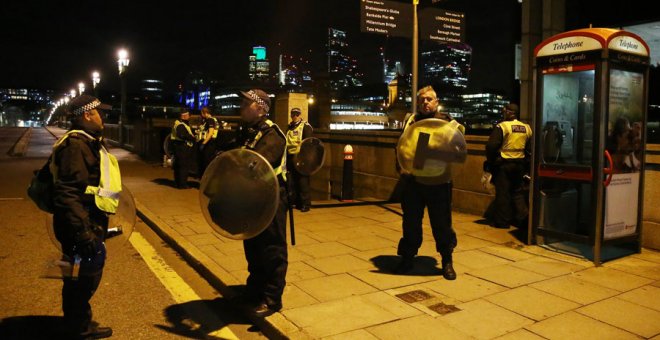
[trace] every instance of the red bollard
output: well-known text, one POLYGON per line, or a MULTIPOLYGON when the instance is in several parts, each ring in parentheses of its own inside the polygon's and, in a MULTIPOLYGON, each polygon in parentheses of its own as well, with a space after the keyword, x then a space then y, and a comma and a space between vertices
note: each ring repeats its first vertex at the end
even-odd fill
POLYGON ((353 175, 352 177, 353 169, 353 149, 351 145, 346 145, 343 152, 344 156, 343 173, 342 184, 341 199, 339 200, 346 202, 353 202, 353 175))

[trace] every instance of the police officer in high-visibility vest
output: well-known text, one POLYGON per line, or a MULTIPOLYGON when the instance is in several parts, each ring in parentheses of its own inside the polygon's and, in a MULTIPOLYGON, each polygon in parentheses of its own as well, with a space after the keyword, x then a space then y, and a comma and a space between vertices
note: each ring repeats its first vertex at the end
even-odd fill
POLYGON ((286 135, 287 149, 287 165, 289 180, 292 182, 290 187, 293 191, 290 198, 294 200, 293 204, 302 212, 306 212, 310 210, 311 204, 309 176, 302 174, 296 170, 293 160, 296 154, 300 153, 300 146, 303 140, 312 136, 313 129, 309 123, 303 120, 301 116, 302 112, 299 108, 292 108, 290 113, 291 121, 288 127, 286 135))
POLYGON ((502 108, 504 121, 500 122, 493 130, 486 145, 487 167, 493 175, 493 181, 496 191, 495 199, 485 215, 495 228, 507 228, 512 224, 519 227, 525 224, 528 213, 527 201, 523 187, 523 177, 527 170, 528 155, 530 154, 532 131, 529 125, 518 120, 519 108, 517 104, 511 103, 502 108))
MULTIPOLYGON (((436 245, 436 249, 442 257, 442 273, 444 278, 448 280, 456 280, 456 273, 453 267, 453 251, 457 244, 457 236, 452 227, 451 205, 452 197, 452 188, 451 175, 448 169, 439 179, 439 183, 427 184, 414 176, 402 174, 401 179, 403 186, 401 202, 403 217, 402 225, 403 235, 399 242, 397 252, 401 257, 401 261, 395 269, 395 273, 404 274, 410 272, 414 265, 414 258, 417 254, 423 240, 422 223, 425 207, 428 211, 432 232, 436 245)), ((431 86, 426 86, 418 91, 417 95, 418 101, 417 113, 412 115, 404 122, 404 131, 423 119, 435 118, 451 122, 451 116, 439 110, 439 104, 436 92, 431 86)), ((459 124, 459 131, 463 134, 464 128, 459 124)))
POLYGON ((121 180, 119 168, 116 158, 108 152, 103 142, 103 125, 102 110, 111 108, 92 96, 82 95, 73 99, 67 106, 72 128, 54 144, 50 167, 54 182, 54 206, 53 225, 56 238, 60 243, 66 260, 79 263, 79 277, 67 277, 63 278, 62 307, 64 315, 65 333, 62 338, 105 338, 112 336, 112 329, 108 327, 100 327, 97 322, 92 322, 92 312, 89 301, 99 286, 106 257, 104 241, 107 232, 109 215, 115 213, 119 202, 118 198, 121 190, 121 180))
POLYGON ((172 164, 174 175, 175 186, 180 189, 185 189, 189 188, 187 181, 193 162, 193 147, 196 139, 189 123, 190 114, 186 111, 180 113, 180 118, 176 120, 171 130, 170 139, 172 143, 174 156, 172 164))
POLYGON ((202 119, 202 123, 198 129, 198 148, 199 152, 198 156, 199 170, 199 177, 201 178, 206 168, 215 156, 216 150, 216 141, 218 134, 218 130, 220 127, 217 119, 211 115, 211 110, 207 107, 203 107, 200 114, 202 119))
POLYGON ((278 178, 280 192, 275 216, 266 229, 255 237, 244 240, 244 249, 247 262, 249 275, 247 279, 244 299, 253 314, 259 316, 266 316, 278 311, 282 308, 282 296, 286 283, 285 279, 288 265, 288 260, 286 234, 286 215, 287 207, 286 182, 286 141, 285 136, 278 126, 267 118, 271 103, 269 96, 263 90, 253 89, 245 92, 240 92, 243 97, 240 110, 243 132, 237 140, 239 146, 257 152, 269 162, 278 178))

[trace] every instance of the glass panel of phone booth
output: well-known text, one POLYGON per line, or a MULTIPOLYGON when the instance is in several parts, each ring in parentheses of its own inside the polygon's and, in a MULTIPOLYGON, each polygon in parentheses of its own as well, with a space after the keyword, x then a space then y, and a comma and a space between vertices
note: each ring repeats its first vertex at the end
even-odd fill
POLYGON ((605 190, 605 224, 603 234, 605 240, 636 234, 638 227, 639 195, 641 182, 640 177, 643 155, 644 107, 644 73, 612 68, 610 72, 608 118, 607 116, 608 130, 606 148, 612 158, 612 178, 605 190))
POLYGON ((540 170, 538 175, 540 194, 540 205, 538 227, 573 234, 589 236, 589 227, 593 221, 593 203, 591 198, 592 152, 594 136, 594 96, 595 70, 591 67, 583 68, 579 71, 571 72, 542 72, 542 84, 540 151, 540 170))

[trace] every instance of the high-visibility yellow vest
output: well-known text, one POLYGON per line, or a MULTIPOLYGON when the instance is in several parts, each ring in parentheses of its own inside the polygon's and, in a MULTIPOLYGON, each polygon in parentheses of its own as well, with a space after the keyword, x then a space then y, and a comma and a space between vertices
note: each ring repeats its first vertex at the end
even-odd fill
POLYGON ((187 146, 191 147, 193 146, 193 142, 191 141, 187 141, 181 138, 177 135, 176 131, 179 125, 183 124, 188 132, 192 135, 193 135, 192 131, 189 125, 184 123, 177 119, 175 122, 171 132, 170 138, 171 140, 185 142, 187 146))
POLYGON ((504 159, 523 159, 525 156, 525 148, 527 141, 532 137, 532 132, 529 125, 518 120, 515 119, 511 121, 504 121, 498 124, 498 127, 503 131, 503 142, 500 151, 501 157, 504 159))
MULTIPOLYGON (((284 181, 286 181, 286 157, 287 153, 285 147, 281 160, 280 165, 273 169, 276 176, 281 174, 284 181)), ((263 135, 263 131, 259 131, 252 142, 243 148, 254 149, 257 143, 263 135)), ((284 134, 278 126, 274 123, 268 119, 264 122, 270 127, 274 127, 277 133, 279 133, 282 137, 286 138, 284 134)))
POLYGON ((306 122, 302 120, 294 129, 288 130, 286 134, 287 152, 289 154, 298 154, 300 151, 300 146, 303 139, 303 132, 306 122))
MULTIPOLYGON (((87 186, 85 190, 85 194, 93 194, 95 199, 95 203, 98 208, 105 212, 114 214, 117 210, 119 203, 119 195, 122 189, 121 176, 117 159, 111 154, 107 150, 102 144, 99 151, 100 155, 100 177, 98 186, 87 186)), ((67 132, 64 136, 57 141, 53 147, 54 152, 71 134, 75 133, 83 135, 92 140, 97 139, 82 130, 72 130, 67 132)), ((57 180, 57 165, 51 161, 50 165, 53 178, 57 180)))
MULTIPOLYGON (((204 140, 206 139, 206 134, 208 133, 209 129, 206 124, 206 120, 205 118, 203 123, 200 127, 200 133, 199 140, 203 141, 204 140)), ((211 137, 213 139, 217 138, 219 126, 218 120, 214 117, 209 117, 215 122, 215 126, 214 131, 211 137)))

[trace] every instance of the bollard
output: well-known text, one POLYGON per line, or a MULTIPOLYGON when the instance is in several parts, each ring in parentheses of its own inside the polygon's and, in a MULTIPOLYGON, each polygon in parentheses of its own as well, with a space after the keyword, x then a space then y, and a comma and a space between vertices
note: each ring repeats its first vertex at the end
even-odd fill
POLYGON ((352 202, 353 200, 353 149, 351 145, 346 145, 343 152, 344 156, 343 173, 342 184, 341 199, 339 200, 346 202, 352 202))

